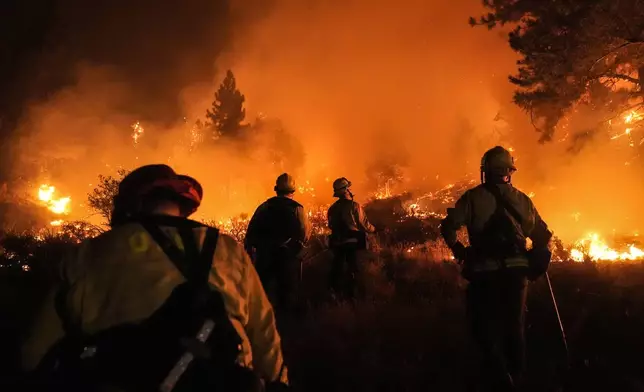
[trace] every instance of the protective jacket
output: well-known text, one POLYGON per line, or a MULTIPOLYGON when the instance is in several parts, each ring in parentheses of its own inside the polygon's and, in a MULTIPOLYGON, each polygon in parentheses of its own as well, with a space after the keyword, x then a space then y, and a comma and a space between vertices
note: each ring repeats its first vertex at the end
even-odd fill
MULTIPOLYGON (((61 280, 68 289, 62 301, 68 317, 87 334, 94 334, 119 324, 140 322, 148 317, 164 303, 175 287, 186 280, 141 224, 132 222, 117 227, 95 238, 84 241, 61 263, 61 280)), ((220 233, 213 258, 209 281, 211 288, 221 293, 226 311, 233 326, 241 338, 242 346, 237 361, 240 365, 253 368, 264 380, 288 382, 282 355, 280 337, 276 329, 274 313, 254 268, 241 246, 229 236, 220 233)), ((28 371, 34 369, 49 349, 64 335, 62 322, 56 310, 56 303, 61 304, 58 287, 54 287, 47 298, 28 335, 22 351, 23 368, 28 371)), ((179 248, 184 248, 176 228, 161 226, 165 234, 173 240, 179 248)), ((206 226, 192 229, 200 249, 205 238, 206 226)))
POLYGON ((551 235, 545 223, 540 216, 530 198, 510 184, 489 184, 485 183, 465 192, 456 203, 455 208, 449 208, 447 216, 441 223, 441 232, 448 246, 453 249, 457 242, 457 230, 463 226, 467 227, 470 245, 475 260, 468 260, 472 272, 483 271, 491 271, 506 267, 529 267, 528 258, 526 254, 526 237, 532 239, 533 247, 538 248, 546 247, 551 235), (503 198, 515 208, 522 218, 521 222, 517 222, 508 211, 498 204, 494 189, 489 187, 496 187, 499 196, 503 198), (505 215, 502 220, 499 215, 505 215))
POLYGON ((307 217, 301 204, 288 197, 277 196, 269 199, 260 205, 253 215, 249 223, 245 239, 246 248, 253 247, 260 249, 271 249, 278 248, 288 243, 296 244, 298 243, 303 244, 307 242, 310 236, 311 228, 307 217))
POLYGON ((332 232, 332 236, 336 244, 358 242, 353 233, 359 232, 366 233, 373 233, 375 230, 374 226, 370 223, 360 204, 352 200, 340 198, 330 207, 327 214, 329 227, 332 232))

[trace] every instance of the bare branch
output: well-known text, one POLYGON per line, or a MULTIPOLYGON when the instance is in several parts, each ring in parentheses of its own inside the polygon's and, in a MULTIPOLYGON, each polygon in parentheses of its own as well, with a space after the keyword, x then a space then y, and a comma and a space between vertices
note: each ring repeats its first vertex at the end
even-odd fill
POLYGON ((534 109, 532 106, 529 111, 530 116, 530 120, 532 125, 537 132, 543 134, 544 132, 545 131, 541 129, 535 124, 534 113, 534 109))

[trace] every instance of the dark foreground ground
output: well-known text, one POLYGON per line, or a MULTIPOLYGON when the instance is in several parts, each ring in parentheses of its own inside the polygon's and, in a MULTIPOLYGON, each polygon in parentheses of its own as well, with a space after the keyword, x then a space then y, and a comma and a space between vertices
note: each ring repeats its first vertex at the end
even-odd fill
MULTIPOLYGON (((305 268, 303 298, 309 303, 305 314, 288 320, 282 331, 293 387, 298 391, 465 391, 472 374, 473 350, 467 335, 463 302, 465 284, 453 264, 432 262, 423 257, 409 258, 391 252, 365 257, 361 277, 364 284, 364 297, 352 303, 333 303, 327 300, 324 283, 328 260, 324 254, 305 268)), ((551 276, 567 335, 572 365, 568 371, 564 371, 565 358, 557 322, 547 285, 543 279, 531 285, 528 304, 528 336, 531 391, 555 391, 559 385, 566 385, 565 391, 644 391, 644 264, 618 264, 592 265, 559 263, 551 267, 551 276)), ((7 383, 17 372, 17 345, 51 275, 49 266, 36 264, 29 272, 5 268, 0 270, 0 379, 7 383)), ((41 258, 47 259, 53 255, 43 254, 41 258)))

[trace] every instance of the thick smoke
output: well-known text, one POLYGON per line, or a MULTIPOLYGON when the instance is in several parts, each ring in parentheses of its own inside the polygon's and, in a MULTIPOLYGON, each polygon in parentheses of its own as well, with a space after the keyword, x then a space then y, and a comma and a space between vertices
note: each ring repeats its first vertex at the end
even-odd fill
MULTIPOLYGON (((206 194, 202 216, 221 217, 252 211, 258 202, 271 194, 274 179, 283 169, 249 160, 230 149, 218 148, 190 155, 179 145, 188 127, 183 122, 184 116, 190 124, 203 116, 226 69, 232 69, 246 98, 247 120, 253 122, 258 113, 281 120, 285 129, 296 137, 305 149, 304 164, 283 168, 295 174, 301 183, 309 179, 319 202, 331 201, 330 180, 347 175, 354 183, 361 202, 371 190, 366 169, 391 151, 404 158, 405 187, 423 190, 453 182, 469 174, 477 176, 481 153, 498 143, 515 148, 519 169, 514 182, 525 191, 535 193, 534 200, 546 220, 569 241, 590 229, 632 232, 642 212, 637 201, 641 191, 632 170, 624 166, 624 151, 600 140, 573 157, 566 152, 567 144, 540 145, 527 117, 511 104, 512 87, 506 77, 515 71, 516 55, 509 49, 504 33, 471 28, 466 19, 482 11, 477 1, 444 2, 415 0, 370 2, 356 0, 334 1, 279 0, 268 2, 237 2, 227 9, 225 19, 217 9, 197 18, 177 17, 173 29, 187 29, 193 33, 173 36, 158 21, 158 15, 135 19, 136 11, 117 11, 114 15, 130 14, 128 23, 139 38, 119 47, 118 58, 132 56, 138 60, 125 66, 110 60, 106 41, 129 41, 127 33, 112 35, 108 21, 102 24, 103 45, 93 51, 95 61, 76 64, 75 81, 43 102, 32 106, 22 128, 29 137, 22 141, 23 160, 48 155, 66 159, 37 180, 53 182, 80 204, 100 173, 112 174, 118 164, 128 167, 151 162, 167 162, 203 181, 206 194), (133 147, 129 125, 140 120, 147 128, 137 148, 133 147)), ((252 149, 264 151, 266 143, 257 139, 252 149)), ((191 16, 201 9, 194 5, 191 16)))

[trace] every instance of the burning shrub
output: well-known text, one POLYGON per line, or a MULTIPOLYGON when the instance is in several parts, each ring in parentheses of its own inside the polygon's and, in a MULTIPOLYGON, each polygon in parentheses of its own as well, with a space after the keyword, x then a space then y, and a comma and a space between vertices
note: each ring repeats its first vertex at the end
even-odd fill
POLYGON ((105 231, 102 228, 84 221, 72 221, 70 222, 66 222, 61 225, 60 230, 56 234, 57 237, 63 238, 67 241, 75 243, 79 243, 86 239, 96 237, 105 231))
POLYGON ((241 214, 237 216, 226 220, 213 221, 215 220, 202 220, 202 223, 211 226, 219 228, 222 232, 231 236, 237 241, 241 243, 244 241, 249 221, 250 220, 247 214, 241 214))

